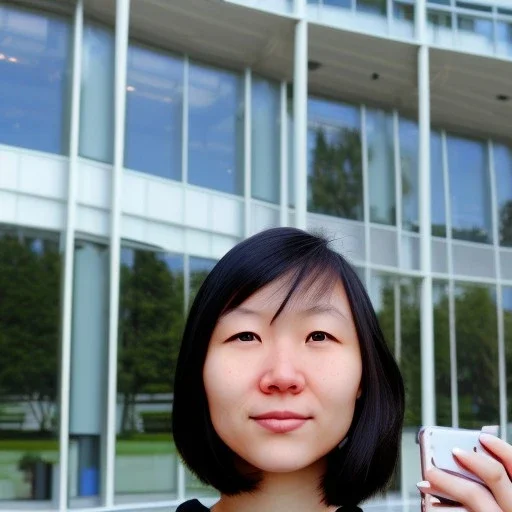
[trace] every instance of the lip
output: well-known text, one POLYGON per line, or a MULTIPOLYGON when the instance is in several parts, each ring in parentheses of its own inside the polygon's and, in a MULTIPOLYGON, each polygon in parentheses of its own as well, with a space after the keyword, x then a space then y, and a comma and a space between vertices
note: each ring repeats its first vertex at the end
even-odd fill
POLYGON ((287 433, 298 429, 304 425, 312 417, 289 411, 273 411, 252 417, 250 418, 262 427, 274 433, 287 433))

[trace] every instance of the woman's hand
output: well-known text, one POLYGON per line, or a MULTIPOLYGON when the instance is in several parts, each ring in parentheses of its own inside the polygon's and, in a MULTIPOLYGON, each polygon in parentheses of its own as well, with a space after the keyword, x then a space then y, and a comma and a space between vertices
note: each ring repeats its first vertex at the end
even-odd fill
POLYGON ((492 435, 482 434, 480 438, 481 443, 494 458, 480 453, 468 452, 455 449, 453 454, 459 464, 477 476, 486 483, 488 490, 479 484, 461 477, 455 476, 438 469, 430 470, 425 476, 427 481, 418 486, 422 492, 434 495, 441 493, 460 503, 470 512, 512 512, 512 446, 492 435))

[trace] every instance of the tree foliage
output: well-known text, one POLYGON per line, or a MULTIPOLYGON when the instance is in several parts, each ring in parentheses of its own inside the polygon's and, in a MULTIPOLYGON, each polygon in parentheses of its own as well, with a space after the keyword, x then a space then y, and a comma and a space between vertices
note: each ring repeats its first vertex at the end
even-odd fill
POLYGON ((123 265, 121 271, 118 368, 118 390, 123 397, 122 431, 134 430, 134 409, 136 394, 173 393, 173 379, 184 323, 184 284, 182 272, 173 272, 162 257, 156 253, 147 251, 134 251, 133 266, 123 265))
MULTIPOLYGON (((455 315, 455 334, 457 353, 457 376, 460 426, 478 428, 485 424, 495 424, 499 420, 497 316, 495 300, 487 287, 476 285, 465 285, 457 289, 454 297, 455 315)), ((405 426, 421 426, 421 356, 420 333, 420 298, 417 280, 402 279, 398 287, 391 277, 385 283, 381 292, 381 306, 378 315, 385 337, 396 354, 396 332, 400 333, 400 365, 406 387, 406 403, 405 426), (398 315, 396 309, 397 303, 401 306, 398 315)), ((434 322, 437 423, 451 426, 451 387, 449 297, 444 292, 433 306, 434 322)), ((512 330, 512 318, 505 317, 512 330)))
POLYGON ((312 171, 309 177, 310 197, 308 209, 313 212, 351 219, 361 220, 363 216, 362 154, 360 135, 358 130, 346 128, 340 128, 335 137, 330 140, 322 128, 316 130, 315 139, 315 146, 312 158, 312 171))
POLYGON ((57 245, 50 242, 42 242, 6 234, 0 240, 0 399, 22 401, 30 405, 41 430, 51 430, 54 425, 54 410, 57 394, 58 372, 58 351, 60 336, 60 296, 61 260, 57 245))

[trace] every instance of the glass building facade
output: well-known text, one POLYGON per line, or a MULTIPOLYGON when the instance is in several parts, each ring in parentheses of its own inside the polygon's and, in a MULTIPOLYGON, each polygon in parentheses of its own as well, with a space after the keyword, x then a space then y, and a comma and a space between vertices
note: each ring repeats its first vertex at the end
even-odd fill
POLYGON ((504 438, 512 439, 512 137, 503 127, 512 123, 508 92, 501 87, 512 68, 512 10, 503 2, 443 0, 237 0, 218 2, 127 0, 44 2, 0 1, 0 510, 171 509, 191 496, 213 504, 216 494, 182 467, 172 441, 173 377, 185 315, 200 285, 217 260, 241 239, 268 227, 292 225, 332 235, 333 245, 353 263, 369 292, 388 341, 402 369, 406 386, 406 414, 400 463, 389 491, 373 501, 372 510, 417 511, 420 474, 416 432, 424 422, 465 427, 499 424, 504 438))

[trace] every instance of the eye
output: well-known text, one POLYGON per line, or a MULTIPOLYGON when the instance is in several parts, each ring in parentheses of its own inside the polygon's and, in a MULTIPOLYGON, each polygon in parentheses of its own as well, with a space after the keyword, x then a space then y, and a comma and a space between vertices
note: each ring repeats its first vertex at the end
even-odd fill
POLYGON ((242 332, 234 335, 230 337, 227 341, 238 341, 248 343, 246 342, 251 342, 256 340, 260 340, 259 335, 258 337, 255 333, 249 332, 242 332))
POLYGON ((309 341, 321 342, 329 340, 334 340, 334 337, 322 331, 314 331, 307 336, 306 342, 309 341))

